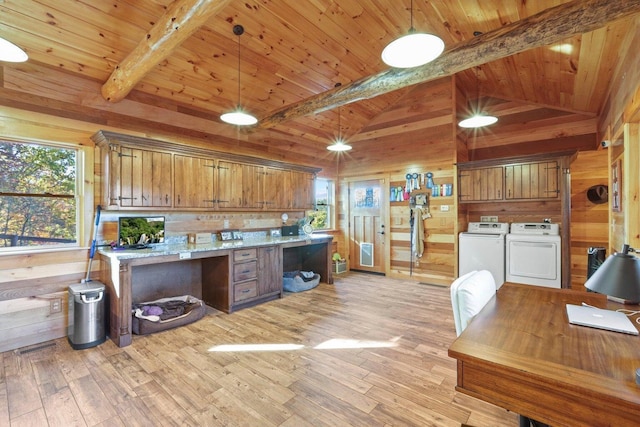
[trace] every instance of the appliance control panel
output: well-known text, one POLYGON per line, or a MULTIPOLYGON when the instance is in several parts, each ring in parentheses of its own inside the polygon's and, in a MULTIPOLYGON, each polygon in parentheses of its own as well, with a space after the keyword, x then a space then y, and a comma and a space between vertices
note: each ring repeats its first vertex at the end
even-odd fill
POLYGON ((509 231, 509 223, 491 222, 469 222, 467 233, 493 234, 507 234, 509 231))
POLYGON ((524 234, 547 235, 559 235, 559 224, 545 223, 511 223, 510 234, 524 234))

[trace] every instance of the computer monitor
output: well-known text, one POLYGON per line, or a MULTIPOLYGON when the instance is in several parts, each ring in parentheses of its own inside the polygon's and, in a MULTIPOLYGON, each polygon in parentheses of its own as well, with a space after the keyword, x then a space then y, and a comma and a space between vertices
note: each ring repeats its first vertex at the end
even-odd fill
POLYGON ((136 216, 134 217, 119 217, 118 224, 118 247, 123 248, 145 248, 151 245, 165 243, 165 218, 161 216, 136 216))

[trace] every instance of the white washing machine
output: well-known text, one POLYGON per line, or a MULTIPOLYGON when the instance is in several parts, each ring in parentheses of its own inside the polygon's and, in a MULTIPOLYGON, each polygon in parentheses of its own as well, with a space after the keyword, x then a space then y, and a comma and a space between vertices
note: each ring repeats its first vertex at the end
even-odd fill
POLYGON ((561 288, 561 241, 558 224, 542 223, 513 223, 509 233, 506 238, 506 281, 510 282, 544 286, 554 288, 561 288))
POLYGON ((471 222, 468 226, 468 230, 459 234, 459 276, 475 270, 487 270, 491 272, 496 283, 496 287, 500 288, 505 280, 505 237, 509 230, 509 223, 485 222, 471 222))

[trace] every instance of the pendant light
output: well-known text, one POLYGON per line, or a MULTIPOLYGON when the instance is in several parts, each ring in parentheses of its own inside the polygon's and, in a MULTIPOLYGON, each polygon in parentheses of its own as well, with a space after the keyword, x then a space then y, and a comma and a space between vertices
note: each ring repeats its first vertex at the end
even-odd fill
POLYGON ((444 51, 444 43, 442 39, 435 35, 423 33, 417 33, 413 25, 413 0, 411 0, 411 5, 410 14, 411 18, 410 27, 408 34, 397 39, 388 44, 384 49, 381 56, 383 61, 389 66, 399 68, 410 68, 420 66, 432 61, 438 57, 444 51))
MULTIPOLYGON (((352 146, 348 144, 342 139, 341 130, 341 109, 339 106, 338 111, 338 136, 334 143, 326 147, 329 151, 340 152, 348 151, 352 149, 352 146)), ((335 85, 336 88, 342 85, 338 81, 335 85)))
POLYGON ((494 124, 498 121, 497 117, 487 114, 481 110, 480 101, 480 94, 478 70, 479 67, 476 67, 476 83, 477 93, 476 106, 471 108, 473 115, 459 122, 458 125, 463 128, 478 128, 494 124))
POLYGON ((11 62, 23 62, 27 61, 28 57, 25 51, 13 43, 1 37, 0 38, 0 61, 11 62))
POLYGON ((252 115, 242 111, 240 101, 240 93, 241 89, 240 80, 240 36, 244 33, 244 29, 242 25, 234 25, 233 29, 233 33, 238 36, 238 102, 236 110, 232 112, 222 114, 220 117, 221 120, 232 125, 243 126, 256 124, 258 120, 252 115))

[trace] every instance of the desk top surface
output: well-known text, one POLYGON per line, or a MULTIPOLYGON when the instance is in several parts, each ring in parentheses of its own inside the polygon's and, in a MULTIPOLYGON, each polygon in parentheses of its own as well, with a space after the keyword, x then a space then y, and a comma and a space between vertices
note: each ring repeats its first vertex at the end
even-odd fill
POLYGON ((640 367, 640 337, 614 332, 569 324, 565 307, 566 303, 577 304, 585 302, 591 305, 610 309, 623 308, 622 304, 609 303, 603 295, 585 292, 506 283, 474 319, 460 336, 449 348, 449 356, 462 361, 482 361, 485 365, 516 370, 571 387, 591 389, 640 405, 640 387, 635 382, 635 370, 640 367))
POLYGON ((190 252, 194 253, 197 252, 220 251, 264 246, 281 245, 285 247, 308 244, 330 242, 333 237, 327 234, 322 234, 314 233, 308 236, 304 235, 297 236, 269 237, 256 239, 227 241, 216 241, 204 244, 189 244, 185 243, 175 244, 163 244, 144 249, 115 250, 110 248, 106 249, 102 248, 98 250, 100 254, 113 260, 122 260, 173 255, 190 252))

